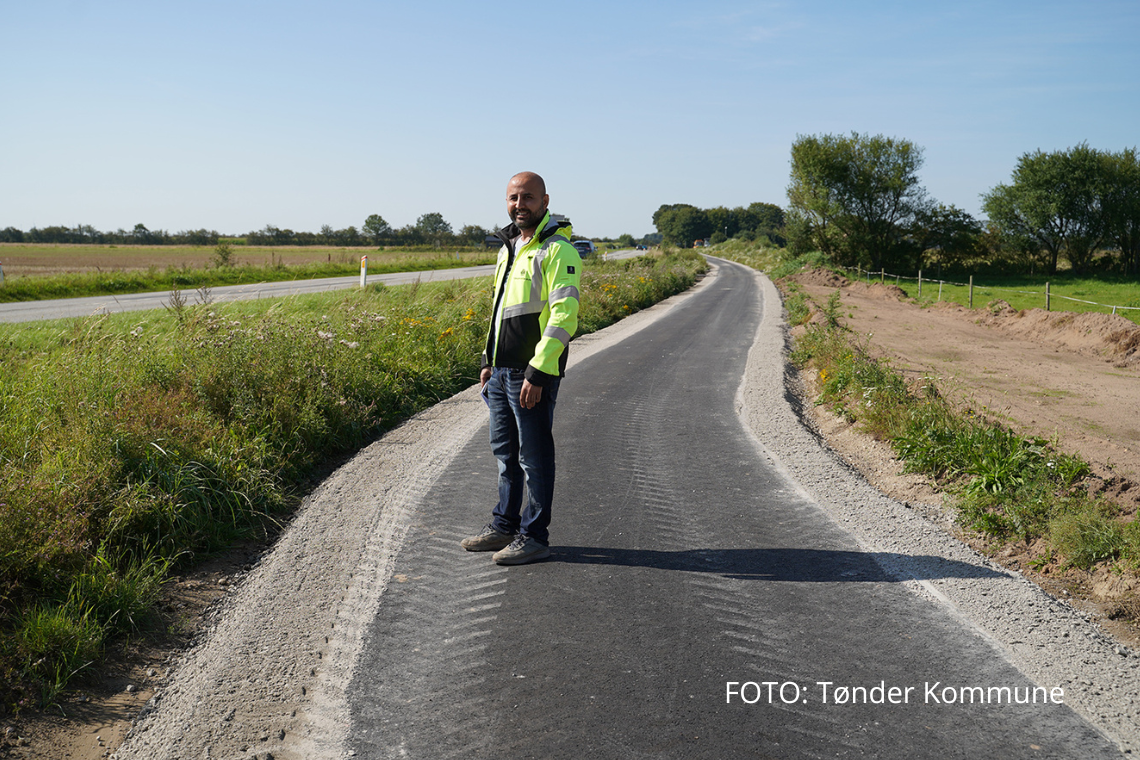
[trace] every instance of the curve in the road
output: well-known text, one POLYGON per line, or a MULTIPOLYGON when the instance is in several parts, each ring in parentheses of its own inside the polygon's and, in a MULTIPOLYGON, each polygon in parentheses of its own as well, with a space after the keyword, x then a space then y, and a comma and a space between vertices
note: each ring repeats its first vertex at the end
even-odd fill
MULTIPOLYGON (((574 368, 562 388, 558 407, 559 476, 550 561, 507 570, 459 549, 457 541, 487 520, 496 472, 483 432, 470 442, 419 506, 393 568, 394 577, 371 625, 348 694, 352 720, 350 747, 362 758, 591 757, 1118 757, 1116 748, 1063 703, 1011 704, 995 704, 988 698, 1032 694, 1035 685, 986 639, 943 607, 910 591, 881 569, 893 559, 865 552, 758 451, 736 413, 736 393, 764 306, 750 272, 724 263, 713 285, 645 330, 574 368)), ((977 575, 978 568, 948 562, 938 573, 977 575)))
POLYGON ((486 409, 474 387, 445 400, 361 452, 314 492, 274 547, 243 581, 133 729, 116 758, 272 756, 280 760, 356 757, 938 757, 1117 757, 1109 740, 1064 705, 929 704, 923 685, 1023 687, 1064 684, 1067 697, 1126 744, 1135 732, 1137 676, 1132 663, 1098 641, 1095 628, 1015 576, 1004 573, 843 469, 801 425, 788 399, 779 299, 769 281, 723 262, 693 290, 571 344, 571 367, 556 414, 560 470, 551 561, 508 569, 458 548, 458 540, 487 521, 495 469, 486 441, 486 409), (729 702, 728 683, 779 684, 771 698, 750 692, 729 702), (890 702, 891 687, 911 690, 905 703, 890 702))

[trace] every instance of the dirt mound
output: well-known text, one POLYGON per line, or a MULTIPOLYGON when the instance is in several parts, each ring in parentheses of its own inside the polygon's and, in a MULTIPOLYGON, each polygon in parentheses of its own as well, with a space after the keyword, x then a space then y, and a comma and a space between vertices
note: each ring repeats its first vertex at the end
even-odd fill
POLYGON ((830 270, 821 268, 806 268, 786 278, 801 285, 818 287, 837 288, 847 287, 850 283, 847 278, 830 270))
POLYGON ((1092 313, 1053 312, 1037 308, 1019 311, 1013 309, 1003 302, 994 302, 988 311, 983 311, 978 322, 1027 340, 1057 345, 1085 355, 1098 356, 1114 362, 1120 367, 1133 366, 1140 363, 1140 326, 1119 315, 1092 313))
POLYGON ((786 278, 800 285, 815 288, 823 288, 846 289, 870 297, 885 300, 903 300, 908 298, 906 292, 896 285, 873 281, 869 282, 849 279, 830 270, 819 268, 803 270, 786 278))
POLYGON ((849 289, 875 299, 899 301, 908 299, 909 297, 903 289, 896 285, 874 282, 870 283, 855 281, 849 285, 849 289))

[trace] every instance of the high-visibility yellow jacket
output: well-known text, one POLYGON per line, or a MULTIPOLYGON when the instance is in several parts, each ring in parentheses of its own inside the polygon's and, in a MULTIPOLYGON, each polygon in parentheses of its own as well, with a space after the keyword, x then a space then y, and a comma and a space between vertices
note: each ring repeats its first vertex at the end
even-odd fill
POLYGON ((482 361, 483 366, 503 367, 524 370, 526 379, 535 385, 544 386, 552 379, 564 375, 570 340, 577 328, 580 278, 582 265, 578 252, 570 243, 571 227, 569 221, 554 221, 547 212, 528 242, 515 251, 512 242, 521 232, 513 223, 495 234, 504 243, 499 252, 494 279, 494 309, 482 361))

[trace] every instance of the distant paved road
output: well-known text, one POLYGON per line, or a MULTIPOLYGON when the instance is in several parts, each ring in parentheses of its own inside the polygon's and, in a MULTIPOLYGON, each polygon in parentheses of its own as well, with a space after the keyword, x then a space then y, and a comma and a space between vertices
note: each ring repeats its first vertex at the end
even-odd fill
MULTIPOLYGON (((71 318, 120 312, 159 309, 170 303, 170 292, 142 293, 0 304, 0 322, 21 322, 62 318, 71 318)), ((215 287, 209 290, 213 302, 221 302, 279 297, 355 287, 359 285, 359 275, 347 277, 215 287)), ((368 277, 369 284, 379 282, 392 285, 448 280, 491 275, 494 269, 493 265, 442 270, 374 275, 368 277)), ((183 294, 193 303, 196 292, 190 289, 183 294)))
MULTIPOLYGON (((158 309, 170 303, 170 291, 34 301, 0 304, 0 322, 22 322, 66 318, 80 318, 99 314, 158 309)), ((214 302, 222 302, 280 297, 355 287, 359 285, 359 275, 346 277, 213 287, 208 293, 214 302)), ((368 282, 395 285, 469 278, 493 275, 494 265, 484 265, 441 270, 369 275, 368 282)), ((627 250, 610 253, 603 258, 612 260, 637 256, 640 252, 627 250)), ((193 304, 196 291, 189 290, 183 293, 193 304)))

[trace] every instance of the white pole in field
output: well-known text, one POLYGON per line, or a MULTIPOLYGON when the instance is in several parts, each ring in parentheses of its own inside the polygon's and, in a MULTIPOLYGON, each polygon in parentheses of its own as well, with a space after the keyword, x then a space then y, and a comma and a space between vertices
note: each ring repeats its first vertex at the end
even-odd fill
POLYGON ((367 255, 361 256, 360 275, 360 287, 363 288, 366 286, 367 272, 367 263, 368 259, 367 255))

